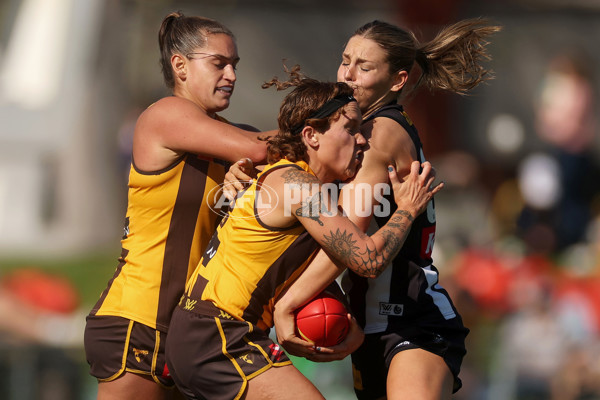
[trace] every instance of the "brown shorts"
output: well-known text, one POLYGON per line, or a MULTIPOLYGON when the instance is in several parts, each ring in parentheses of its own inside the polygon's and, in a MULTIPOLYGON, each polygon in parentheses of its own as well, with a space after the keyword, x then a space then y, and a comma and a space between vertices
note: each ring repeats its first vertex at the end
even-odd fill
POLYGON ((292 364, 280 346, 272 341, 265 332, 245 321, 236 320, 209 302, 200 301, 194 304, 193 311, 185 310, 180 306, 175 309, 172 317, 167 344, 167 363, 179 390, 189 399, 232 400, 241 398, 246 390, 247 381, 273 367, 277 367, 292 364))
POLYGON ((90 366, 90 374, 102 382, 111 381, 121 376, 124 372, 128 372, 150 377, 159 384, 167 388, 173 387, 174 383, 166 367, 165 356, 165 349, 166 333, 154 329, 131 320, 115 316, 90 316, 87 319, 84 338, 84 343, 87 361, 90 366))

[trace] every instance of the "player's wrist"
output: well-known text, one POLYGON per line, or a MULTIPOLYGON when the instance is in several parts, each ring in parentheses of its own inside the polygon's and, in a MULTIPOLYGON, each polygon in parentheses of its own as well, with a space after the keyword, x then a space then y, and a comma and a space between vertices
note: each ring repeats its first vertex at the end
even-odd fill
POLYGON ((398 203, 397 204, 397 208, 396 213, 404 216, 411 221, 412 221, 419 215, 419 211, 420 211, 412 202, 408 201, 402 201, 398 203))

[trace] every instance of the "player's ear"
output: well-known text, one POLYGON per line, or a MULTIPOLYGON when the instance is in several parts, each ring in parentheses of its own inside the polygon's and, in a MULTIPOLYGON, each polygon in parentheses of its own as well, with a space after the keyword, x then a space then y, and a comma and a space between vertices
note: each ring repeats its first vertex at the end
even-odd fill
POLYGON ((176 52, 171 58, 171 66, 173 70, 175 75, 181 80, 185 80, 187 75, 187 62, 186 58, 176 52))
POLYGON ((312 127, 307 125, 303 129, 300 134, 301 134, 303 138, 306 145, 316 150, 319 146, 319 136, 318 138, 319 133, 312 127))
POLYGON ((408 79, 408 74, 406 71, 402 70, 397 72, 394 75, 394 83, 391 89, 391 91, 395 91, 397 92, 401 90, 404 86, 406 83, 408 79))

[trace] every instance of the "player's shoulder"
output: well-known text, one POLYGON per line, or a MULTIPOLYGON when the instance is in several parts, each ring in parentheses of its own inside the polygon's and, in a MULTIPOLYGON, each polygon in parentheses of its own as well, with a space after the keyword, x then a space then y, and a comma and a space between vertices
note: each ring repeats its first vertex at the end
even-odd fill
POLYGON ((262 181, 261 188, 269 188, 278 194, 288 196, 291 194, 300 202, 302 197, 309 196, 320 189, 320 182, 315 175, 310 173, 294 164, 282 164, 268 169, 258 176, 258 180, 262 181))
POLYGON ((366 137, 371 148, 375 149, 383 153, 394 154, 403 149, 413 146, 412 140, 410 135, 402 125, 392 119, 384 117, 377 117, 367 123, 363 128, 366 137))
POLYGON ((185 123, 193 120, 195 124, 202 122, 203 116, 210 119, 198 106, 188 99, 174 96, 169 96, 158 100, 146 108, 140 115, 139 121, 152 125, 163 126, 167 124, 185 123))
POLYGON ((167 96, 169 97, 164 97, 158 100, 149 106, 144 112, 150 114, 163 114, 161 113, 170 114, 179 114, 187 112, 190 110, 195 110, 199 107, 191 101, 187 99, 175 96, 167 96))
POLYGON ((282 164, 275 169, 271 171, 267 171, 268 174, 267 179, 271 178, 273 180, 280 180, 284 183, 289 184, 307 184, 320 183, 317 177, 295 164, 282 164))

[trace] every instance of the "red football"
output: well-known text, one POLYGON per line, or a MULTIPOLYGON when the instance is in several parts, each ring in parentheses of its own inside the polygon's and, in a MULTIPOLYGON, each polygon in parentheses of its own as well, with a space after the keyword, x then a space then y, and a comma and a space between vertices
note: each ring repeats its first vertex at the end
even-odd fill
POLYGON ((348 312, 343 303, 333 296, 324 291, 308 303, 296 311, 296 326, 299 336, 308 341, 313 342, 315 346, 327 347, 339 344, 346 337, 349 328, 349 324, 347 316, 348 312))

